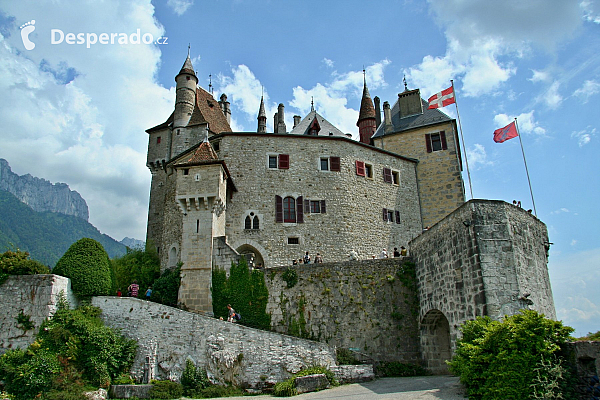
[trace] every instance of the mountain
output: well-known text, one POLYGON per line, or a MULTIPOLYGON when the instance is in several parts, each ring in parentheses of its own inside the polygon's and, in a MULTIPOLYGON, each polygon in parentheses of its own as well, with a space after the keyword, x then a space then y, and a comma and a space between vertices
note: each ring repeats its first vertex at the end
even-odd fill
POLYGON ((124 239, 119 242, 131 249, 142 249, 142 251, 145 247, 145 242, 137 239, 126 237, 124 239))
POLYGON ((64 183, 59 183, 53 184, 47 180, 31 176, 30 174, 20 176, 12 172, 8 162, 4 159, 0 159, 0 189, 11 193, 18 199, 29 206, 35 211, 42 212, 48 211, 58 213, 75 216, 88 222, 89 213, 87 204, 78 192, 70 190, 69 186, 64 183))
POLYGON ((79 217, 49 211, 41 212, 34 211, 31 207, 21 201, 11 193, 0 189, 0 252, 17 248, 30 253, 31 258, 53 267, 71 245, 76 241, 84 237, 91 238, 101 243, 111 258, 117 257, 126 253, 126 247, 100 231, 85 220, 79 217))

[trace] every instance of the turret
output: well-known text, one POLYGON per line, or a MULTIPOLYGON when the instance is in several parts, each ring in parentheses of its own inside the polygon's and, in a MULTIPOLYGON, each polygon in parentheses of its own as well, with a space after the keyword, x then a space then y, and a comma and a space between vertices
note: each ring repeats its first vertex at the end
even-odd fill
POLYGON ((377 125, 375 109, 366 84, 366 75, 364 78, 364 83, 363 92, 357 125, 359 128, 359 132, 360 142, 368 144, 371 144, 371 138, 375 132, 377 125))
POLYGON ((174 115, 173 129, 186 127, 189 121, 193 111, 196 97, 196 88, 198 81, 198 79, 194 71, 190 58, 189 53, 179 73, 175 78, 176 84, 176 99, 174 115))
POLYGON ((259 109, 258 118, 257 116, 258 121, 258 125, 257 132, 260 133, 266 133, 267 131, 267 118, 264 105, 264 100, 262 96, 261 95, 261 99, 259 109))
POLYGON ((287 129, 284 120, 284 107, 283 103, 278 104, 277 121, 277 133, 286 133, 287 129))
POLYGON ((230 104, 227 100, 227 96, 224 92, 220 97, 220 99, 219 104, 225 116, 228 123, 231 123, 231 113, 230 104))

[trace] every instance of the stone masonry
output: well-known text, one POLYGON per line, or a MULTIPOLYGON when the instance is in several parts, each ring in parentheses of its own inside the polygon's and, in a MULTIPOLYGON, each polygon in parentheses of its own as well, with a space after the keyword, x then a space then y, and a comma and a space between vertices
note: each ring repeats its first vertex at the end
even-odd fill
POLYGON ((60 292, 64 293, 68 302, 73 306, 78 304, 71 290, 70 279, 56 275, 47 275, 30 275, 10 276, 0 287, 0 354, 11 348, 26 348, 34 341, 34 337, 43 321, 56 312, 60 292), (25 330, 22 325, 17 323, 17 319, 20 314, 28 316, 34 327, 29 330, 25 330))
POLYGON ((132 298, 106 297, 94 297, 91 303, 102 309, 102 318, 111 327, 120 329, 123 334, 138 341, 139 347, 131 373, 139 380, 149 372, 144 371, 147 358, 155 360, 147 368, 153 369, 150 374, 158 379, 179 379, 188 358, 200 366, 205 366, 212 380, 223 384, 227 382, 242 387, 259 389, 283 380, 307 366, 314 365, 331 366, 335 365, 335 353, 331 347, 326 344, 250 328, 155 303, 132 298))
POLYGON ((416 263, 417 279, 420 307, 419 317, 420 325, 421 349, 428 368, 442 372, 445 368, 443 358, 449 358, 459 333, 458 327, 467 320, 486 315, 494 319, 518 313, 518 309, 529 308, 539 311, 552 319, 556 318, 547 266, 547 253, 549 246, 546 226, 534 216, 522 209, 502 201, 482 200, 471 200, 410 243, 410 252, 416 263))

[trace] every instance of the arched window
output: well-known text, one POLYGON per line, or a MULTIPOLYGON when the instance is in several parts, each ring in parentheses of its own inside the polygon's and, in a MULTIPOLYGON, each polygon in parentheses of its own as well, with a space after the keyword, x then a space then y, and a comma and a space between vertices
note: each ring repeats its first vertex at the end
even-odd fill
POLYGON ((259 220, 258 216, 254 216, 253 220, 252 229, 259 229, 259 220))
POLYGON ((246 216, 245 221, 245 229, 252 229, 251 222, 251 220, 250 216, 246 216))
POLYGON ((296 222, 296 210, 295 199, 292 197, 287 197, 283 199, 283 206, 284 222, 289 223, 287 222, 294 223, 296 222))

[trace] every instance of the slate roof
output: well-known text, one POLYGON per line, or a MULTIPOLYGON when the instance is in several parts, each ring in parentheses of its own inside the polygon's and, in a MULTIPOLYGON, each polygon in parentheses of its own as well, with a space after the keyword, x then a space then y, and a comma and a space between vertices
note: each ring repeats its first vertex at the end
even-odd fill
MULTIPOLYGON (((452 121, 453 119, 438 109, 428 109, 429 103, 425 100, 421 98, 423 113, 402 118, 400 117, 399 104, 397 100, 391 110, 393 130, 391 134, 399 133, 405 131, 429 125, 452 121)), ((382 121, 372 138, 377 138, 385 135, 384 128, 384 121, 382 121)))
POLYGON ((373 102, 367 87, 366 82, 364 84, 363 92, 357 125, 357 127, 360 120, 371 118, 376 119, 376 114, 373 102))
POLYGON ((320 127, 319 136, 345 136, 345 134, 328 121, 318 113, 314 109, 294 128, 289 132, 292 134, 308 135, 308 132, 314 118, 317 118, 317 121, 320 127))
POLYGON ((188 55, 178 75, 181 74, 185 73, 190 74, 194 76, 196 76, 193 66, 189 57, 189 55, 188 55))

